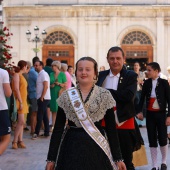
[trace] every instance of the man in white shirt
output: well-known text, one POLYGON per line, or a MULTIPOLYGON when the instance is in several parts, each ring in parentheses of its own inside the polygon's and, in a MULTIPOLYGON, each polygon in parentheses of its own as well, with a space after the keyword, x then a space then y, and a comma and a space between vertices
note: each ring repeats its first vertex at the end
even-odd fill
POLYGON ((38 136, 40 131, 42 121, 43 119, 44 127, 44 132, 43 136, 48 137, 49 135, 49 122, 47 114, 47 106, 49 103, 51 98, 50 93, 50 81, 48 73, 43 70, 43 66, 44 66, 42 61, 36 61, 34 65, 35 69, 38 73, 38 75, 36 85, 37 103, 38 104, 37 121, 36 127, 32 139, 37 139, 38 136))
POLYGON ((10 135, 11 129, 10 122, 8 114, 8 108, 6 100, 5 96, 6 97, 10 97, 12 92, 9 81, 9 76, 7 71, 0 68, 0 100, 0 156, 5 151, 10 141, 10 135))

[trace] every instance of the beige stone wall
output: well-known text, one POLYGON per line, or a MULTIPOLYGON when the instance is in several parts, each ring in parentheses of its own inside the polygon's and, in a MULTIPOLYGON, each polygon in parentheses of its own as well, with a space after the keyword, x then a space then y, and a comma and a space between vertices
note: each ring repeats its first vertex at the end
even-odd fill
MULTIPOLYGON (((20 59, 31 60, 35 55, 32 50, 35 46, 35 44, 27 42, 25 32, 29 29, 34 36, 33 28, 37 25, 40 28, 40 32, 45 29, 49 35, 53 31, 61 30, 66 31, 72 38, 74 42, 75 52, 75 61, 82 56, 92 56, 98 61, 99 65, 104 65, 108 67, 106 59, 106 55, 109 48, 116 45, 120 46, 121 42, 125 35, 131 31, 138 30, 142 31, 148 35, 151 38, 153 49, 154 60, 160 63, 163 72, 166 73, 166 68, 170 63, 170 50, 169 46, 170 42, 169 38, 170 36, 170 6, 166 5, 166 4, 170 3, 170 0, 148 0, 146 3, 155 4, 155 5, 125 5, 131 3, 133 1, 125 0, 120 0, 124 5, 108 5, 104 6, 88 5, 91 1, 86 1, 86 5, 41 5, 48 2, 42 0, 36 1, 6 0, 4 4, 4 21, 14 35, 11 39, 11 44, 13 47, 12 52, 14 55, 13 59, 17 62, 20 59), (40 4, 38 5, 32 5, 37 3, 40 4), (163 3, 165 5, 157 5, 163 3)), ((81 4, 85 3, 85 0, 73 1, 63 1, 66 3, 73 3, 81 4)), ((99 4, 103 2, 107 3, 111 3, 111 0, 103 1, 97 1, 99 4)), ((38 47, 42 47, 42 43, 39 43, 38 47)), ((38 55, 41 59, 41 50, 38 55)), ((56 3, 63 3, 60 1, 55 1, 56 3)), ((52 0, 47 3, 54 3, 52 0)), ((115 4, 119 1, 114 1, 115 4)), ((146 0, 141 2, 145 3, 146 0)))
POLYGON ((9 5, 26 5, 43 4, 72 4, 83 5, 85 4, 90 5, 95 4, 102 5, 100 4, 105 5, 111 4, 114 5, 119 5, 126 4, 124 5, 135 4, 141 4, 145 5, 146 4, 150 5, 165 4, 170 4, 170 0, 145 0, 139 1, 135 0, 63 0, 65 1, 61 0, 36 0, 32 1, 24 0, 4 0, 6 1, 5 3, 9 5))

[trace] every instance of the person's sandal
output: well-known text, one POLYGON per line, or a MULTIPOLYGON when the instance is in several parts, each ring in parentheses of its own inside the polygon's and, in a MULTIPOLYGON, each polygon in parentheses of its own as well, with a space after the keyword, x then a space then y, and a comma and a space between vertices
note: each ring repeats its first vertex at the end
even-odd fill
POLYGON ((26 148, 26 146, 23 141, 18 141, 18 148, 24 148, 22 149, 26 148))
POLYGON ((17 142, 14 142, 13 140, 12 145, 12 149, 18 149, 18 147, 17 142))

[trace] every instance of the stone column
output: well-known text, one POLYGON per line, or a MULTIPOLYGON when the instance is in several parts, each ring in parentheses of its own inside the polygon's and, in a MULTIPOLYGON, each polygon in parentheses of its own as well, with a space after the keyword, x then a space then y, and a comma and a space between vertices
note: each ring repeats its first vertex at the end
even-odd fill
POLYGON ((86 20, 86 32, 87 32, 86 36, 87 34, 86 39, 86 47, 87 55, 94 58, 95 60, 97 56, 96 50, 97 50, 96 40, 97 38, 97 32, 96 21, 94 20, 86 20))
POLYGON ((170 66, 170 47, 169 49, 170 45, 170 38, 169 40, 170 34, 170 22, 169 20, 168 25, 166 25, 167 27, 167 37, 166 35, 167 39, 167 57, 166 55, 167 61, 167 66, 170 66))
POLYGON ((118 36, 117 33, 117 18, 115 17, 114 16, 111 20, 110 25, 110 29, 109 27, 110 32, 109 43, 110 47, 109 48, 112 46, 118 46, 119 45, 117 41, 118 36))
POLYGON ((158 17, 156 18, 157 24, 157 56, 154 57, 154 61, 158 62, 159 63, 162 70, 162 72, 164 72, 165 58, 165 43, 164 39, 165 41, 164 26, 164 18, 162 17, 158 17))
POLYGON ((103 34, 102 27, 102 23, 100 20, 98 23, 98 36, 97 34, 98 40, 97 54, 98 52, 97 56, 98 54, 98 67, 99 67, 104 64, 103 63, 102 61, 104 57, 103 50, 103 46, 104 42, 103 44, 102 32, 103 34))

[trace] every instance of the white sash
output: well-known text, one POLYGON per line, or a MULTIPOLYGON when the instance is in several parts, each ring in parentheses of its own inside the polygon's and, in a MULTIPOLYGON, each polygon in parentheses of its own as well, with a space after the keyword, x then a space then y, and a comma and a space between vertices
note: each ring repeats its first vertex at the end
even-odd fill
POLYGON ((68 88, 67 93, 68 95, 75 112, 78 119, 79 119, 80 123, 84 129, 89 135, 100 147, 105 153, 108 157, 110 161, 113 168, 113 170, 118 170, 117 166, 116 165, 114 161, 113 163, 113 160, 110 149, 109 145, 107 141, 103 135, 102 135, 93 122, 90 118, 88 114, 86 112, 76 88, 74 87, 69 89, 68 88))

